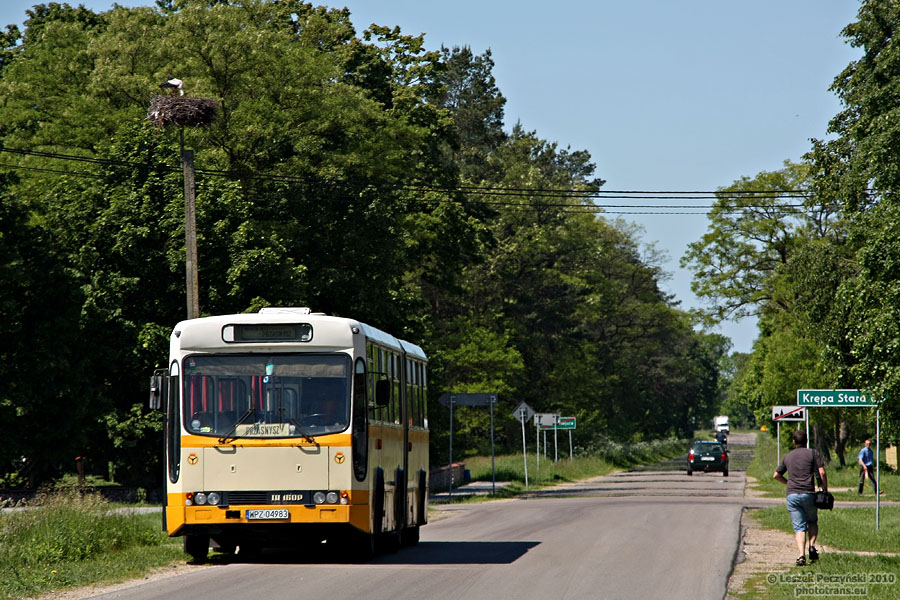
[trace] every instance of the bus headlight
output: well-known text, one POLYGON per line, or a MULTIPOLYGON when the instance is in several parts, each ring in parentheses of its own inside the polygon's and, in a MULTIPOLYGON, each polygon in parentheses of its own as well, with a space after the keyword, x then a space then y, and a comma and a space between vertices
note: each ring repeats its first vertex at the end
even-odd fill
POLYGON ((329 504, 336 504, 338 501, 338 496, 337 492, 331 491, 326 494, 326 496, 325 501, 329 504))
POLYGON ((215 492, 210 492, 207 496, 207 501, 209 505, 214 505, 214 506, 219 504, 221 500, 220 494, 215 492))
POLYGON ((326 498, 326 494, 324 492, 318 491, 320 492, 315 492, 313 495, 313 499, 316 505, 317 504, 321 504, 325 503, 326 498))
POLYGON ((207 494, 203 492, 198 492, 194 494, 194 502, 198 505, 205 505, 207 501, 207 494))

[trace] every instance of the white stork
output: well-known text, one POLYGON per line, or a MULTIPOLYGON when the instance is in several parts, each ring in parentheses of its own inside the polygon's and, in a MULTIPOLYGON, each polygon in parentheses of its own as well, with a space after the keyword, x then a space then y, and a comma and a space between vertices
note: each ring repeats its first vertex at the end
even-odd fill
POLYGON ((184 96, 183 81, 180 79, 175 78, 171 78, 164 83, 160 84, 160 88, 165 90, 168 89, 170 93, 170 95, 174 95, 176 89, 178 92, 179 96, 184 96))

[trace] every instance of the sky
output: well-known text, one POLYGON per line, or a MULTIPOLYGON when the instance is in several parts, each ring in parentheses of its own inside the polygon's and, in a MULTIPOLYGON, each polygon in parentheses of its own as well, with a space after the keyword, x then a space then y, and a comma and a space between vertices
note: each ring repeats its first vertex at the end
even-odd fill
MULTIPOLYGON (((507 100, 505 111, 506 130, 516 124, 563 148, 589 151, 607 190, 676 191, 714 191, 741 178, 781 169, 785 160, 800 161, 812 138, 826 139, 828 121, 842 108, 829 88, 837 74, 861 54, 840 36, 841 29, 856 19, 859 0, 755 0, 749 3, 724 0, 558 0, 552 3, 529 0, 455 0, 449 3, 424 0, 337 0, 323 3, 336 8, 347 7, 359 33, 371 24, 399 26, 405 34, 424 34, 427 49, 468 45, 476 55, 491 50, 497 86, 507 100)), ((690 290, 691 273, 678 264, 689 244, 700 239, 709 225, 701 209, 696 215, 620 215, 643 229, 641 240, 666 253, 660 266, 669 276, 662 284, 687 309, 705 306, 690 290)), ((749 352, 757 332, 755 320, 747 319, 715 330, 731 338, 734 351, 749 352)), ((0 26, 22 23, 34 0, 0 0, 0 26)), ((97 12, 111 8, 110 0, 87 0, 80 3, 97 12)), ((119 0, 123 6, 153 5, 152 0, 119 0)))

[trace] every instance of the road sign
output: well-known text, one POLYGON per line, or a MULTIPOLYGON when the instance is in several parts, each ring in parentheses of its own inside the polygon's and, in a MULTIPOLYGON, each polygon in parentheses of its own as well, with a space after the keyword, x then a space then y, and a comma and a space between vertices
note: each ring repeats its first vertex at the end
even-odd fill
POLYGON ((556 423, 551 422, 540 425, 541 430, 576 430, 576 417, 559 417, 556 423))
POLYGON ((772 419, 775 421, 805 421, 807 412, 806 407, 794 406, 772 406, 772 419))
POLYGON ((497 404, 497 395, 489 393, 444 393, 439 397, 438 402, 445 406, 449 406, 452 400, 453 405, 458 406, 488 406, 497 404))
POLYGON ((437 399, 443 406, 449 406, 450 411, 449 440, 449 455, 450 477, 449 494, 452 499, 453 485, 453 420, 454 406, 490 406, 490 414, 491 446, 492 470, 492 494, 494 489, 495 481, 494 456, 494 407, 497 403, 497 393, 444 393, 437 399))
POLYGON ((803 390, 805 389, 797 389, 797 406, 860 407, 878 406, 879 402, 870 394, 866 394, 858 390, 852 389, 826 390, 816 389, 803 390))
POLYGON ((544 428, 549 425, 553 424, 560 415, 556 413, 535 413, 533 419, 534 417, 534 425, 540 428, 544 428))
MULTIPOLYGON (((874 453, 876 464, 876 477, 875 482, 878 489, 880 489, 880 405, 884 398, 876 398, 872 395, 855 389, 838 389, 834 390, 822 389, 813 389, 807 390, 797 389, 797 404, 801 406, 834 407, 876 407, 876 448, 874 453)), ((880 496, 876 494, 875 513, 875 529, 880 530, 880 496)), ((807 420, 807 438, 809 433, 809 424, 807 420)))
POLYGON ((560 417, 556 427, 559 430, 576 430, 576 417, 560 417))
POLYGON ((533 409, 523 401, 514 409, 512 414, 516 419, 524 421, 532 418, 535 413, 533 409))

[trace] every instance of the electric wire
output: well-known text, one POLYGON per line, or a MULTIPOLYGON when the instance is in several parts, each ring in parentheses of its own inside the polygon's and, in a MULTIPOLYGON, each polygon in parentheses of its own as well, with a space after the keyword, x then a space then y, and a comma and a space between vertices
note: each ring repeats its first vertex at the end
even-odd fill
MULTIPOLYGON (((700 190, 680 191, 575 189, 555 188, 537 189, 518 187, 501 187, 466 185, 452 187, 417 184, 382 184, 373 185, 374 190, 385 188, 408 192, 432 192, 441 194, 486 197, 480 203, 486 206, 526 210, 557 209, 562 212, 596 213, 610 215, 705 215, 714 210, 721 214, 739 214, 751 210, 763 210, 782 215, 802 214, 811 210, 801 204, 771 203, 757 203, 766 200, 774 202, 811 198, 811 192, 794 189, 772 190, 724 190, 708 191, 700 190), (739 206, 730 207, 694 204, 610 204, 609 200, 655 201, 675 200, 682 201, 714 201, 723 197, 731 198, 740 202, 739 206), (504 201, 499 198, 527 198, 533 200, 577 200, 583 203, 559 202, 522 202, 504 201)), ((149 170, 160 172, 179 172, 180 166, 155 164, 5 147, 0 147, 0 151, 19 155, 85 163, 108 167, 149 170)), ((273 182, 310 184, 311 180, 305 177, 273 173, 195 168, 196 176, 254 179, 273 182)), ((0 163, 0 168, 82 177, 105 178, 101 174, 78 171, 60 170, 34 166, 0 163)), ((457 202, 451 199, 431 200, 421 199, 423 203, 435 202, 457 202)), ((198 187, 205 187, 199 180, 198 187)), ((337 186, 345 182, 333 182, 337 186)))

